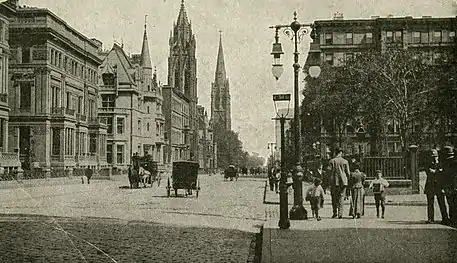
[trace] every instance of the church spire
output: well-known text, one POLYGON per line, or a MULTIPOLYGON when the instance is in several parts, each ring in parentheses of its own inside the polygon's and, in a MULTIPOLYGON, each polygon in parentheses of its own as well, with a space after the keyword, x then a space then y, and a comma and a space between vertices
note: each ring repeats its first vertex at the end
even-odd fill
POLYGON ((144 67, 142 68, 147 68, 152 69, 151 61, 150 56, 148 44, 147 32, 147 28, 146 21, 147 15, 145 15, 144 33, 143 37, 142 50, 140 60, 140 66, 144 67))
POLYGON ((219 49, 218 52, 216 68, 215 76, 216 84, 218 81, 218 79, 222 80, 222 81, 226 79, 226 74, 224 58, 223 52, 222 41, 222 31, 219 31, 220 33, 219 49))
POLYGON ((185 0, 182 0, 181 3, 180 11, 178 16, 177 25, 179 26, 186 25, 188 24, 188 20, 185 8, 184 1, 185 0))

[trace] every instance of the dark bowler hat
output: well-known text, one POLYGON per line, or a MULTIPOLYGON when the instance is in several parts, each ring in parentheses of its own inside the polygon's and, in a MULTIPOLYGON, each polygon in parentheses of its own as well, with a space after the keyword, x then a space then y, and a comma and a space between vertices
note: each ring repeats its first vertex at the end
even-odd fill
POLYGON ((442 154, 446 156, 454 156, 454 152, 452 147, 450 146, 445 146, 442 150, 442 154))
POLYGON ((429 153, 431 157, 438 157, 438 151, 435 149, 431 149, 429 153))
POLYGON ((378 173, 382 173, 381 170, 379 170, 379 169, 375 171, 376 175, 378 173))

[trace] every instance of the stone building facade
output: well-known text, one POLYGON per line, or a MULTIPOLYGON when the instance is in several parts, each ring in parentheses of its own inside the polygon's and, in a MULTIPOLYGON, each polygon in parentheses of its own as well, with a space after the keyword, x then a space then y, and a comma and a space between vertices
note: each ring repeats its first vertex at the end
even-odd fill
POLYGON ((197 94, 197 71, 195 51, 196 51, 196 44, 195 35, 193 34, 191 24, 188 19, 183 0, 181 6, 177 20, 170 34, 169 42, 170 52, 168 60, 168 85, 163 88, 164 94, 164 110, 166 122, 166 136, 168 140, 167 153, 167 162, 178 159, 197 161, 198 139, 198 131, 197 108, 198 99, 197 94))
POLYGON ((101 62, 97 55, 97 45, 50 11, 46 9, 30 7, 19 7, 11 20, 9 32, 9 43, 11 52, 9 70, 10 77, 8 97, 10 112, 8 147, 10 151, 18 150, 24 171, 33 167, 41 167, 47 175, 65 170, 71 173, 74 168, 91 167, 97 169, 107 167, 106 156, 106 133, 107 127, 97 116, 99 90, 98 85, 98 68, 101 62))
MULTIPOLYGON (((418 50, 428 54, 432 62, 439 63, 443 53, 456 48, 457 17, 443 18, 434 18, 426 15, 420 18, 406 17, 381 17, 375 16, 370 19, 355 19, 345 20, 342 14, 336 14, 333 20, 320 20, 314 22, 311 34, 312 41, 305 66, 304 68, 324 62, 336 67, 342 65, 346 60, 371 50, 381 52, 393 47, 397 48, 418 50)), ((366 131, 367 127, 362 123, 348 123, 344 134, 354 142, 352 145, 344 145, 348 154, 362 154, 371 152, 369 140, 365 139, 360 139, 359 135, 366 131)), ((388 155, 397 155, 402 151, 400 143, 398 121, 390 120, 385 127, 388 136, 385 147, 384 153, 388 155)), ((328 143, 330 136, 321 124, 321 140, 318 144, 321 156, 328 156, 330 146, 328 143)), ((457 137, 457 124, 450 119, 446 127, 446 134, 451 140, 455 141, 457 137)), ((453 111, 457 112, 457 106, 453 111)))
POLYGON ((147 29, 145 24, 141 54, 134 54, 129 58, 121 46, 115 43, 110 51, 102 51, 101 43, 99 43, 99 55, 104 60, 99 69, 101 77, 99 81, 100 89, 100 99, 99 116, 107 122, 107 162, 112 165, 115 170, 125 170, 131 162, 131 156, 137 153, 141 156, 151 155, 153 159, 159 163, 159 169, 164 169, 163 165, 164 126, 165 120, 162 110, 163 99, 162 89, 157 82, 157 74, 153 70, 151 62, 147 34, 147 29))
POLYGON ((198 131, 198 148, 198 160, 201 172, 209 173, 214 171, 217 167, 217 147, 213 137, 214 135, 213 130, 211 125, 206 111, 204 107, 200 105, 197 105, 198 122, 199 126, 198 131))
POLYGON ((16 12, 16 6, 14 1, 8 1, 0 4, 0 175, 7 171, 19 168, 22 165, 20 165, 18 152, 13 148, 8 147, 9 121, 9 114, 10 108, 8 102, 9 80, 9 74, 8 70, 9 66, 10 48, 8 43, 9 37, 9 29, 10 19, 14 17, 16 12))

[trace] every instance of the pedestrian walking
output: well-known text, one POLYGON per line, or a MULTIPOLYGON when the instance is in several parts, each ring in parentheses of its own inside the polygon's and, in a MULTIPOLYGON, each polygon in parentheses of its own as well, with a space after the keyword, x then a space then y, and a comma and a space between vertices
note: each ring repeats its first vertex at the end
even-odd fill
POLYGON ((281 177, 281 170, 278 162, 272 170, 273 182, 274 188, 274 190, 278 195, 279 191, 279 181, 281 177))
POLYGON ((444 192, 449 208, 449 220, 452 225, 457 225, 457 162, 454 157, 454 149, 450 146, 443 147, 442 154, 443 159, 442 164, 442 174, 441 172, 442 185, 444 192))
POLYGON ((360 170, 360 166, 358 163, 354 163, 353 167, 351 167, 353 171, 351 174, 349 181, 350 192, 351 198, 349 215, 353 218, 360 218, 364 213, 364 194, 365 196, 364 187, 364 183, 366 178, 366 174, 362 173, 360 170))
POLYGON ((87 179, 87 184, 90 184, 90 180, 93 174, 93 172, 90 168, 89 165, 85 170, 85 175, 87 179))
POLYGON ((385 212, 385 205, 386 195, 385 188, 389 186, 389 184, 387 180, 383 178, 382 179, 382 174, 381 170, 377 170, 375 171, 376 175, 376 179, 373 180, 370 184, 369 188, 373 190, 376 208, 377 216, 378 219, 379 217, 379 211, 380 205, 382 210, 381 218, 384 218, 385 212))
POLYGON ((348 161, 342 157, 343 153, 341 149, 337 148, 335 152, 335 157, 330 160, 331 171, 330 180, 330 184, 332 200, 332 205, 333 213, 332 218, 338 217, 340 220, 343 216, 343 202, 346 195, 346 191, 348 184, 348 178, 350 174, 349 165, 348 161))
POLYGON ((442 180, 441 178, 443 169, 440 167, 438 151, 436 149, 432 149, 429 153, 426 170, 425 169, 426 177, 426 181, 424 189, 424 193, 427 197, 427 214, 428 218, 427 223, 434 223, 434 209, 435 195, 440 209, 443 224, 448 224, 449 219, 445 202, 445 197, 444 193, 442 180))
POLYGON ((305 198, 305 200, 310 202, 312 213, 312 217, 317 219, 317 221, 321 221, 321 217, 319 215, 319 208, 323 208, 324 198, 324 191, 321 185, 321 181, 322 182, 319 178, 315 178, 314 180, 314 184, 310 186, 307 190, 305 198))

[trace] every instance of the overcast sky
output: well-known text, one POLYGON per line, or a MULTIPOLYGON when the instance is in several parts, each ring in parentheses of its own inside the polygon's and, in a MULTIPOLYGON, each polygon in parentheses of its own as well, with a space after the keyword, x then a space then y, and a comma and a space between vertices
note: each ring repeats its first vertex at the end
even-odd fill
MULTIPOLYGON (((274 33, 268 26, 276 24, 289 24, 293 19, 293 12, 298 11, 298 20, 303 23, 332 18, 335 12, 342 12, 345 18, 368 18, 374 14, 383 17, 389 15, 419 17, 423 15, 440 16, 455 16, 455 0, 270 0, 186 0, 185 5, 197 43, 197 68, 199 104, 203 105, 210 115, 210 93, 215 71, 219 36, 219 30, 223 30, 223 42, 226 68, 230 84, 232 111, 232 128, 239 133, 245 149, 250 152, 256 152, 265 157, 269 154, 266 143, 274 141, 274 124, 271 118, 275 113, 271 94, 281 92, 293 93, 292 43, 282 36, 283 49, 286 54, 284 58, 285 71, 279 82, 275 81, 271 73, 271 45, 274 40, 274 33)), ((20 4, 47 8, 66 21, 70 25, 88 37, 94 37, 102 41, 105 49, 111 49, 114 40, 122 42, 127 53, 140 53, 144 21, 147 14, 149 44, 153 66, 157 66, 159 80, 166 84, 167 74, 168 42, 170 31, 178 16, 181 0, 21 0, 20 4)), ((310 40, 308 36, 300 45, 300 64, 305 61, 310 40)))

